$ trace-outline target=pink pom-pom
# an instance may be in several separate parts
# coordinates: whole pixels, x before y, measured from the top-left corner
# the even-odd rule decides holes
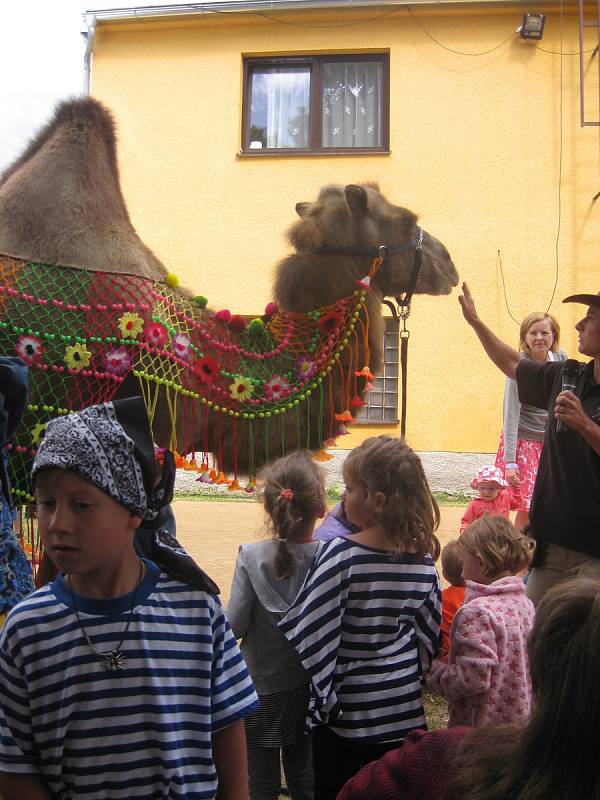
[[[226,324],[230,323],[232,317],[231,313],[228,309],[224,309],[216,312],[215,317],[217,321]]]
[[[266,305],[265,310],[265,316],[270,317],[274,315],[274,314],[278,312],[279,308],[278,304],[275,302],[270,302]]]

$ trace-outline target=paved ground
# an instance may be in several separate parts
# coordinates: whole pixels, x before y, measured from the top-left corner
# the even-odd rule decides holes
[[[223,604],[227,603],[236,556],[239,544],[264,539],[264,513],[259,503],[245,502],[226,502],[181,500],[174,502],[173,507],[177,522],[177,536],[182,544],[208,574],[220,585]],[[443,546],[449,539],[457,537],[460,519],[464,511],[464,507],[442,507],[440,528],[437,534]]]

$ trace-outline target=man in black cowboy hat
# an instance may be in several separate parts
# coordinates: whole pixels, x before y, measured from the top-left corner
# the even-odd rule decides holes
[[[562,302],[574,302],[588,305],[587,312],[575,327],[579,335],[579,353],[594,359],[586,363],[576,361],[539,363],[531,359],[522,359],[519,353],[500,340],[480,319],[467,285],[463,284],[463,293],[459,298],[464,317],[474,330],[491,360],[510,378],[516,379],[521,402],[546,409],[549,416],[530,512],[531,530],[538,546],[526,594],[535,602],[568,571],[590,563],[600,567],[600,402],[600,294],[582,294],[569,296]],[[569,368],[574,386],[574,391],[563,391],[563,376]],[[563,423],[562,430],[556,430],[559,419]]]

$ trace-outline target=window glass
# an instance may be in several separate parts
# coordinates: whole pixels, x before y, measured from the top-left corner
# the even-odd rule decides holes
[[[249,143],[249,149],[276,148],[309,148],[310,67],[299,67],[254,67],[251,76],[251,89]]]
[[[380,147],[382,143],[381,127],[382,64],[374,61],[355,61],[341,62],[325,62],[323,66],[322,114],[322,147]]]
[[[399,347],[399,321],[386,317],[384,335],[384,361],[381,373],[373,382],[374,390],[365,395],[366,404],[357,415],[357,421],[363,423],[367,422],[392,423],[398,423],[398,410],[399,392],[398,379]]]

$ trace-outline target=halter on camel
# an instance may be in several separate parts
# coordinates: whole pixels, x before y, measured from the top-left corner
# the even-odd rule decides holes
[[[384,278],[384,298],[387,293],[386,287],[390,285],[390,258],[398,254],[414,250],[414,259],[413,268],[408,283],[406,291],[394,298],[396,306],[389,300],[382,300],[390,309],[395,320],[402,320],[403,327],[400,332],[401,344],[401,435],[405,438],[406,426],[407,394],[407,373],[408,341],[410,337],[410,332],[407,327],[407,319],[410,314],[412,300],[420,275],[422,259],[423,241],[423,229],[416,225],[415,236],[408,241],[400,244],[390,245],[380,245],[376,247],[359,246],[341,247],[326,247],[320,248],[315,252],[320,255],[332,255],[367,256],[374,259],[369,275],[369,281],[380,268]]]

